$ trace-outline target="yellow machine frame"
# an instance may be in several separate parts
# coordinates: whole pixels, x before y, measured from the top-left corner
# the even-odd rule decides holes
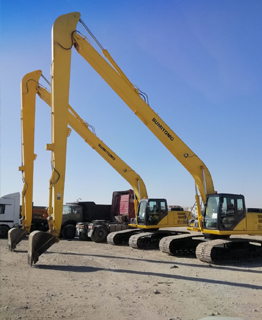
[[[203,218],[201,212],[199,192],[204,204],[208,196],[216,193],[210,172],[204,163],[171,129],[152,109],[141,96],[138,88],[132,84],[111,56],[108,51],[104,49],[80,18],[80,14],[75,12],[58,17],[62,20],[71,19],[78,15],[81,23],[102,51],[103,57],[97,52],[86,38],[73,28],[67,33],[68,43],[71,38],[71,47],[75,47],[76,50],[108,84],[136,115],[162,143],[189,172],[194,179],[196,186],[196,193],[195,197],[196,201],[198,216],[198,227],[189,227],[188,230],[217,235],[244,234],[243,225],[247,226],[248,212],[245,219],[240,223],[238,227],[233,230],[226,231],[203,229]],[[59,70],[56,68],[56,72],[69,72],[70,68],[70,61],[68,60],[63,65],[63,69]],[[61,96],[63,96],[62,92],[69,92],[69,84],[63,88],[60,88]],[[57,46],[70,49],[60,42],[54,46],[54,53]],[[257,230],[250,230],[249,234],[257,234]],[[66,36],[64,30],[62,35]],[[64,55],[66,54],[66,50],[64,50]],[[62,52],[60,58],[62,57]]]
[[[71,30],[67,29],[58,28],[53,43],[53,57],[56,57],[56,52],[59,52],[59,62],[63,61],[62,68],[55,64],[56,58],[53,62],[52,69],[53,74],[51,79],[56,79],[57,74],[59,79],[62,73],[68,79],[70,75],[70,59],[67,59],[67,53],[73,45],[77,51],[94,69],[108,84],[129,107],[175,157],[190,173],[194,179],[201,196],[203,202],[205,202],[207,194],[211,194],[215,193],[212,179],[209,171],[204,163],[171,129],[151,108],[141,97],[138,90],[128,79],[110,55],[107,50],[103,49],[96,39],[94,38],[101,48],[103,55],[108,59],[109,63],[93,48],[91,44],[72,27]],[[61,101],[68,97],[69,87],[69,82],[63,83],[57,82],[56,91],[52,93],[57,97],[61,97],[54,104],[53,108],[60,110],[63,108]],[[65,24],[69,20],[75,21],[77,19],[82,23],[80,17],[80,13],[76,12],[60,16],[55,22],[54,26]],[[196,195],[196,200],[199,216],[201,220],[200,200],[197,192]]]
[[[23,165],[18,168],[23,173],[22,207],[21,213],[22,221],[22,229],[13,228],[9,233],[9,237],[8,242],[10,250],[14,250],[15,247],[30,231],[32,216],[33,184],[33,177],[34,161],[37,157],[34,153],[35,110],[35,98],[36,94],[51,107],[51,94],[44,88],[40,86],[38,82],[42,73],[41,69],[27,74],[23,78],[21,82],[21,94],[22,98],[21,111],[22,133],[22,161]],[[76,132],[102,157],[132,186],[136,197],[134,200],[135,212],[137,211],[139,201],[143,198],[147,198],[147,192],[145,184],[139,175],[120,158],[101,140],[89,129],[88,125],[75,111],[69,104],[68,107],[68,124]],[[52,214],[52,207],[49,207],[48,213],[50,218]],[[53,186],[52,181],[50,181],[50,192]],[[52,193],[48,194],[51,198]],[[50,219],[52,225],[53,220]],[[70,132],[70,127],[67,132]]]
[[[52,206],[54,210],[53,215],[54,219],[52,225],[53,229],[49,231],[56,237],[60,230],[62,211],[66,148],[68,116],[66,110],[69,100],[70,73],[71,57],[71,48],[75,47],[76,51],[83,57],[150,130],[174,156],[189,172],[194,179],[196,186],[196,201],[199,226],[188,229],[216,235],[233,234],[239,234],[239,231],[232,230],[228,231],[212,230],[205,230],[203,227],[203,218],[201,212],[199,192],[203,202],[206,202],[207,196],[215,193],[214,187],[211,175],[205,164],[171,129],[151,108],[147,102],[142,98],[140,90],[132,84],[107,51],[100,44],[80,18],[80,13],[74,12],[59,17],[55,22],[53,26],[52,47],[52,66],[51,70],[52,88],[52,143],[47,145],[47,149],[52,151],[53,165],[51,180],[53,184],[52,193]],[[97,52],[90,43],[75,29],[78,21],[82,24],[101,49],[104,57]]]

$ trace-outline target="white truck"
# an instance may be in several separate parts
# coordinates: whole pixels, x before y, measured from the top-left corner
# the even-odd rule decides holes
[[[0,238],[7,238],[8,233],[9,229],[19,225],[20,211],[20,194],[21,193],[17,192],[16,193],[8,194],[0,198]]]
[[[0,238],[8,238],[8,231],[13,228],[21,228],[22,226],[21,215],[20,194],[21,193],[18,192],[14,193],[8,194],[0,198]],[[43,206],[33,206],[32,213],[32,219],[31,230],[41,230],[46,231],[48,230],[47,213],[47,208]]]

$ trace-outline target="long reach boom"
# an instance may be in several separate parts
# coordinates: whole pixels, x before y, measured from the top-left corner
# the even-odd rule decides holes
[[[251,259],[257,256],[262,257],[262,249],[258,246],[253,246],[252,241],[262,245],[262,240],[223,240],[221,238],[236,234],[243,234],[248,235],[261,234],[262,226],[259,213],[261,209],[255,209],[251,212],[246,210],[244,196],[238,194],[216,193],[210,173],[205,164],[171,129],[150,107],[144,94],[132,84],[107,51],[101,45],[80,18],[80,13],[74,12],[59,17],[55,22],[53,27],[52,48],[52,143],[47,146],[48,150],[52,150],[53,168],[51,179],[53,183],[53,206],[54,210],[52,228],[49,232],[49,238],[44,235],[34,238],[34,234],[30,234],[29,261],[37,261],[39,255],[55,242],[60,230],[62,211],[64,181],[65,177],[65,162],[67,135],[67,108],[69,97],[71,54],[72,46],[86,60],[149,129],[187,170],[193,177],[196,187],[196,200],[198,216],[198,225],[188,229],[200,231],[207,236],[220,238],[217,242],[204,242],[198,245],[199,241],[194,242],[192,234],[183,236],[163,237],[159,244],[165,252],[169,252],[173,248],[175,252],[196,250],[196,254],[202,260],[208,262],[221,260],[221,252],[227,256],[226,260]],[[154,212],[160,215],[161,211],[150,207],[149,201],[141,201],[137,218],[137,227],[150,229],[152,225],[144,218]],[[79,20],[102,51],[103,57],[93,47],[75,28]],[[198,190],[205,205],[203,216],[201,212]],[[168,222],[168,215],[166,209],[160,222]],[[166,208],[166,201],[157,201],[161,206]],[[158,228],[158,223],[154,228]],[[140,234],[138,238],[142,239]],[[181,241],[183,237],[185,241]]]
[[[66,149],[68,129],[68,117],[67,108],[69,101],[70,73],[71,57],[71,48],[74,47],[77,51],[96,71],[152,132],[190,173],[193,177],[204,203],[207,195],[214,193],[214,188],[211,176],[205,164],[198,157],[171,129],[151,108],[141,96],[139,90],[132,84],[109,54],[90,33],[96,42],[101,47],[103,55],[107,58],[108,62],[97,52],[87,40],[75,30],[79,20],[89,32],[80,17],[80,13],[74,12],[57,17],[52,29],[52,53],[51,82],[52,102],[51,106],[52,120],[52,140],[51,144],[47,144],[46,149],[52,151],[53,167],[50,182],[52,186],[52,194],[49,199],[52,199],[53,216],[49,223],[51,227],[48,233],[38,232],[31,233],[29,237],[29,244],[28,259],[30,266],[38,260],[39,255],[46,251],[48,248],[56,242],[59,236],[61,225],[64,188],[66,159]],[[198,218],[201,222],[200,202],[198,194],[196,191],[196,200],[198,211]]]
[[[13,251],[18,243],[30,233],[32,217],[33,187],[33,177],[34,161],[37,157],[34,153],[34,149],[35,109],[35,99],[36,93],[47,105],[51,106],[51,94],[39,84],[39,79],[42,73],[41,69],[27,74],[23,78],[21,82],[21,95],[22,99],[21,104],[22,143],[22,164],[19,168],[22,173],[23,178],[22,205],[21,215],[22,219],[22,228],[12,228],[8,234],[8,245],[10,250]],[[136,196],[135,203],[135,212],[137,212],[138,202],[142,199],[148,196],[145,184],[139,175],[120,158],[101,140],[89,129],[88,125],[75,111],[69,104],[68,107],[68,125],[76,132],[102,157],[131,185]],[[52,208],[50,205],[48,212],[50,217],[52,214]],[[52,189],[52,183],[49,188]],[[70,132],[70,127],[67,132]]]

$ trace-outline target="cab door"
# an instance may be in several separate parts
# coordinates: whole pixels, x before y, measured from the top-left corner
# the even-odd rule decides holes
[[[245,218],[246,214],[245,205],[243,196],[227,195],[228,196],[223,196],[221,199],[220,209],[219,230],[233,230],[239,223],[241,221]]]
[[[150,199],[150,200],[148,204],[148,209],[147,214],[148,212],[147,223],[149,225],[156,225],[166,216],[168,211],[167,208],[167,204],[165,199]]]

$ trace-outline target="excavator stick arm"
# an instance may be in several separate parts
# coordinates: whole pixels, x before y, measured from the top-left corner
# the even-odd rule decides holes
[[[47,144],[47,149],[52,151],[52,164],[53,168],[52,177],[56,177],[52,189],[52,201],[53,213],[52,220],[49,220],[50,235],[52,240],[46,238],[47,233],[41,232],[41,234],[30,238],[28,254],[28,261],[31,266],[46,249],[59,240],[60,232],[62,220],[64,189],[66,158],[66,152],[68,129],[68,112],[67,108],[69,101],[70,64],[71,56],[71,50],[65,50],[72,45],[72,30],[75,30],[78,21],[80,17],[79,13],[75,12],[70,14],[61,16],[57,18],[53,26],[52,33],[52,55],[51,78],[52,103],[51,112],[51,125],[52,139],[51,144]]]
[[[35,113],[35,95],[38,94],[41,99],[51,107],[51,94],[38,83],[41,74],[41,70],[37,70],[24,76],[21,83],[22,107],[21,117],[22,129],[22,154],[23,156],[22,163],[26,165],[19,167],[23,174],[23,179],[30,182],[30,191],[33,191],[33,160],[35,159],[34,150],[34,135]],[[69,104],[68,106],[68,124],[94,149],[127,181],[128,181],[134,190],[136,197],[135,210],[137,211],[138,202],[143,198],[147,198],[147,193],[145,185],[141,177],[120,158],[89,129],[88,125],[75,111]],[[24,224],[26,223],[27,228],[12,228],[8,234],[8,246],[11,252],[15,249],[17,244],[26,237],[30,229],[32,217],[32,206],[28,205],[33,203],[33,192],[27,192],[28,186],[24,181],[22,193],[22,220]],[[53,171],[50,181],[50,193],[49,197],[52,201],[52,188],[56,180],[56,172]],[[51,215],[53,211],[52,202],[49,205],[49,218],[52,229],[53,228]],[[43,235],[41,238],[41,233],[37,233],[34,237],[38,243],[40,238],[45,239]],[[37,251],[35,246],[31,252]],[[28,177],[31,172],[30,179]],[[49,244],[53,242],[48,241]]]
[[[38,82],[41,75],[41,71],[40,70],[33,72],[29,73],[24,76],[21,82],[21,117],[22,139],[22,166],[18,168],[22,172],[24,185],[22,193],[22,210],[21,214],[22,218],[23,229],[26,229],[29,234],[30,231],[32,216],[33,183],[33,170],[34,166],[33,164],[36,157],[34,153],[34,142],[35,120],[35,97],[37,92]]]
[[[34,153],[34,142],[35,120],[35,98],[39,79],[41,75],[41,71],[39,70],[26,74],[21,81],[21,117],[22,139],[21,143],[22,159],[22,165],[18,168],[22,173],[23,184],[22,195],[22,208],[21,212],[22,228],[11,228],[8,232],[8,246],[10,251],[13,251],[18,243],[24,239],[30,231],[32,219],[32,210],[33,188],[33,175],[34,161],[36,157]]]

